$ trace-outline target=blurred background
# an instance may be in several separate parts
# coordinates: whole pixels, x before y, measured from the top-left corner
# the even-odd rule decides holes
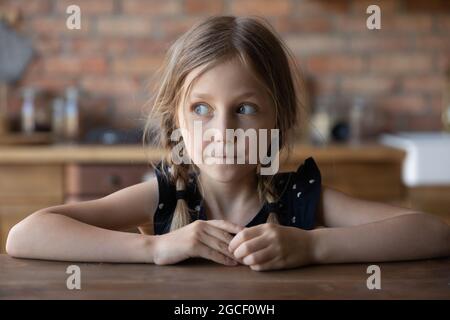
[[[147,161],[156,161],[160,155],[159,149],[141,147],[142,130],[149,108],[150,89],[158,79],[152,78],[170,44],[196,22],[212,15],[259,15],[269,20],[294,54],[303,75],[309,97],[303,125],[299,132],[293,154],[283,162],[283,170],[295,169],[307,156],[313,156],[321,167],[324,183],[358,197],[406,206],[439,214],[450,223],[450,140],[448,132],[450,125],[450,1],[440,0],[330,1],[322,0],[102,0],[2,0],[0,6],[0,236],[3,242],[10,227],[25,216],[41,208],[66,202],[94,199],[147,179],[152,173]],[[381,10],[381,30],[369,30],[366,25],[368,5],[377,4]],[[66,10],[71,4],[81,8],[81,30],[67,28],[66,21],[70,15]]]

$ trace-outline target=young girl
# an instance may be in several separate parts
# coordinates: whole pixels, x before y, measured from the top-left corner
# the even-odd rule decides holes
[[[188,31],[171,46],[163,66],[160,84],[146,128],[145,139],[154,121],[158,120],[159,143],[169,154],[155,168],[156,175],[148,181],[129,187],[97,200],[49,207],[35,212],[12,228],[7,239],[7,252],[14,257],[91,262],[142,262],[162,265],[173,264],[192,257],[201,257],[226,265],[244,264],[255,270],[292,268],[312,264],[352,262],[370,262],[421,259],[450,255],[450,227],[432,215],[385,204],[356,199],[322,185],[320,172],[313,158],[306,159],[295,172],[261,175],[261,164],[209,164],[202,162],[202,152],[212,141],[194,142],[194,123],[200,123],[204,131],[212,128],[224,133],[226,129],[279,129],[279,148],[286,149],[297,123],[300,102],[292,56],[264,19],[223,16],[210,18]],[[192,163],[177,163],[171,151],[179,142],[171,139],[171,134],[178,129],[182,130],[181,140]],[[134,226],[141,230],[141,234],[120,231]],[[224,145],[230,141],[213,141]]]

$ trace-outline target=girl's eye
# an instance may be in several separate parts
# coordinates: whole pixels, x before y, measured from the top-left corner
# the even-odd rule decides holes
[[[252,114],[256,113],[256,108],[253,106],[248,104],[244,104],[240,106],[238,110],[238,113],[245,114]]]
[[[196,106],[195,104],[193,111],[198,115],[204,116],[209,114],[210,110],[209,106],[208,106],[204,104],[197,104]]]

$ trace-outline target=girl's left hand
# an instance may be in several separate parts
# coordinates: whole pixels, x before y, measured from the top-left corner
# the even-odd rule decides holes
[[[294,227],[289,227],[271,223],[267,223],[244,229],[235,235],[229,244],[229,249],[234,255],[237,260],[246,265],[249,265],[252,270],[258,271],[299,267],[313,263],[313,250],[312,237],[310,232]]]

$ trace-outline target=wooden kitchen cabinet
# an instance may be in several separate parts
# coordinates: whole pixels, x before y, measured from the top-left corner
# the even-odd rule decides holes
[[[1,253],[5,252],[6,239],[10,229],[17,223],[30,214],[44,208],[65,203],[70,203],[97,199],[129,186],[142,182],[145,174],[149,172],[150,166],[142,164],[131,165],[105,164],[76,164],[70,163],[66,164],[33,165],[25,164],[18,165],[12,164],[6,164],[0,165],[0,237]]]
[[[145,165],[89,164],[69,164],[65,166],[65,203],[82,201],[100,198],[132,185],[143,182],[146,174],[151,170],[151,166]]]
[[[40,209],[62,203],[64,199],[63,186],[63,167],[60,165],[0,165],[0,242],[1,248],[0,252],[5,252],[6,238],[11,227],[30,214]]]

